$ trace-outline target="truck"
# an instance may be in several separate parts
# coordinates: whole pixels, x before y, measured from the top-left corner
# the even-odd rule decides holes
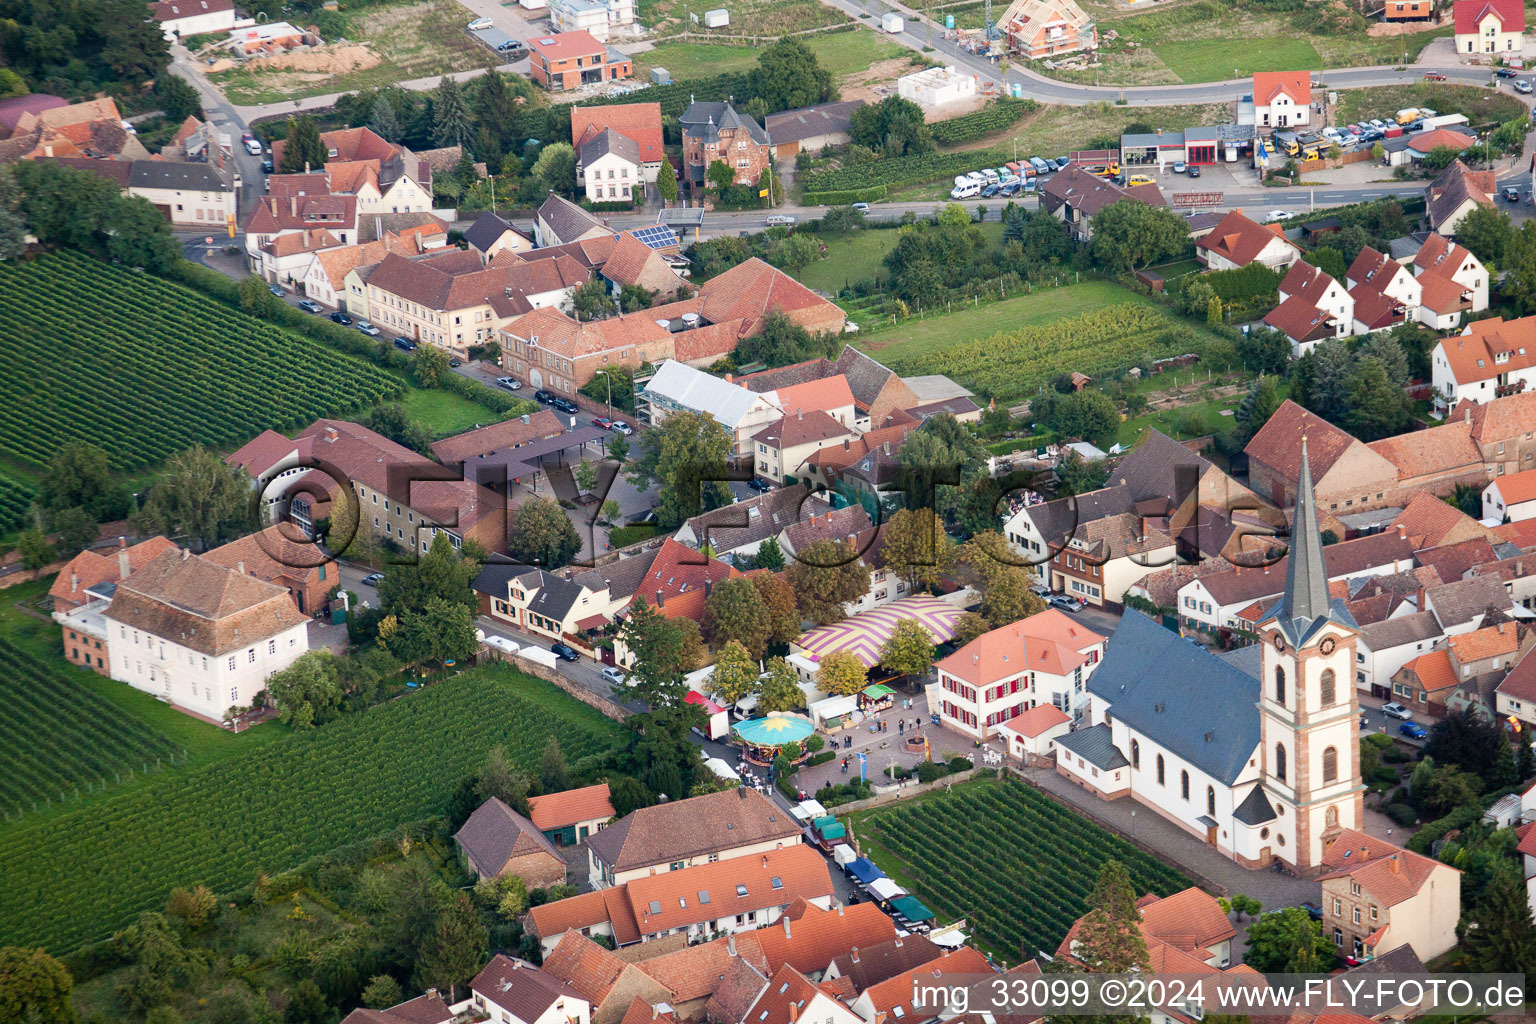
[[[891,34],[896,34],[901,33],[904,29],[904,20],[901,15],[894,13],[885,13],[881,19],[881,26],[884,31]]]
[[[519,657],[551,669],[557,668],[558,658],[551,652],[538,647],[524,646],[517,652]]]

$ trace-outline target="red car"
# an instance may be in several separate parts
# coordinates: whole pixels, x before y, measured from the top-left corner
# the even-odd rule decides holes
[[[1424,79],[1427,81],[1446,81],[1446,77],[1443,73],[1435,72],[1429,72],[1424,75]]]
[[[605,430],[611,429],[613,421],[607,417],[601,416],[593,417],[592,425]]]

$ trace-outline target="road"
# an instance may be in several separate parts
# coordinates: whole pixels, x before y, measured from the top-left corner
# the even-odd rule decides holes
[[[245,212],[252,208],[264,189],[265,176],[261,167],[264,157],[250,154],[242,147],[240,137],[247,129],[248,119],[242,116],[220,91],[213,87],[197,68],[190,53],[178,42],[171,46],[172,60],[169,70],[190,83],[200,96],[206,120],[231,137],[234,156],[241,173],[242,187],[238,205],[241,221]]]

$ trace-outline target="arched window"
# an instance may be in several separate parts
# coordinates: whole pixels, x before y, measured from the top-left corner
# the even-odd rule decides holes
[[[1319,701],[1321,707],[1328,707],[1336,702],[1335,673],[1331,670],[1325,670],[1320,677],[1320,694]]]
[[[1135,739],[1131,739],[1131,761],[1133,769],[1139,769],[1139,742]]]
[[[1277,780],[1283,782],[1287,780],[1286,750],[1282,744],[1277,743],[1275,749],[1275,776]]]
[[[1162,755],[1158,754],[1156,760],[1156,774],[1158,785],[1165,785],[1165,763]]]
[[[1330,746],[1323,751],[1322,758],[1322,773],[1324,784],[1337,781],[1338,767],[1338,754],[1336,748]]]
[[[1208,785],[1207,794],[1207,814],[1214,817],[1216,813],[1216,797],[1214,787]]]
[[[1274,697],[1275,701],[1283,704],[1286,699],[1286,685],[1284,669],[1282,666],[1276,666],[1275,670],[1274,685]]]
[[[1190,797],[1190,784],[1189,775],[1186,770],[1181,770],[1181,795],[1184,800],[1188,801]]]

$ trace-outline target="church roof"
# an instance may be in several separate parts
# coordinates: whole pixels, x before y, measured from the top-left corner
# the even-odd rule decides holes
[[[1187,642],[1144,615],[1127,610],[1111,641],[1106,659],[1089,681],[1088,690],[1111,704],[1111,715],[1129,728],[1229,786],[1246,767],[1260,741],[1259,681],[1203,649]]]
[[[1240,822],[1250,826],[1256,826],[1275,819],[1276,815],[1264,792],[1263,784],[1256,784],[1246,799],[1241,802],[1234,811],[1234,818]]]

